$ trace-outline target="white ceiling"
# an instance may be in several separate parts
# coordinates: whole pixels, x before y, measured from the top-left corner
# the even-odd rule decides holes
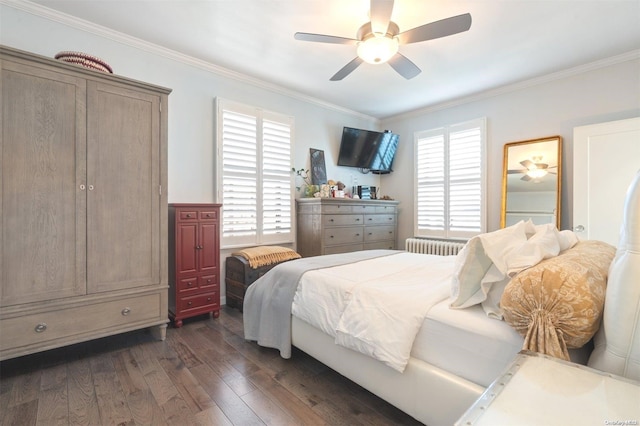
[[[633,51],[640,48],[640,0],[396,0],[391,20],[398,24],[401,32],[426,23],[469,12],[474,20],[469,31],[436,40],[400,46],[400,51],[422,69],[422,73],[411,80],[405,80],[388,65],[362,65],[342,81],[330,83],[329,78],[356,56],[355,46],[295,41],[292,35],[298,31],[354,38],[360,25],[368,21],[369,0],[34,0],[39,4],[234,71],[377,118],[384,118],[412,110],[427,107]]]

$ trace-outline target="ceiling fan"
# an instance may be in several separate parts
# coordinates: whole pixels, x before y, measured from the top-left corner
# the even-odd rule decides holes
[[[455,16],[430,23],[402,32],[396,23],[390,20],[393,9],[394,0],[371,0],[370,7],[370,17],[371,21],[364,24],[357,30],[356,39],[327,35],[298,32],[293,36],[297,40],[338,44],[357,45],[357,57],[351,61],[331,77],[331,81],[342,80],[364,62],[379,64],[388,62],[390,66],[406,79],[410,79],[418,75],[421,71],[413,62],[398,52],[399,45],[420,42],[444,37],[469,30],[472,21],[469,13]]]
[[[533,161],[528,159],[520,162],[524,169],[518,170],[508,170],[508,174],[520,173],[524,174],[521,180],[526,181],[534,180],[538,180],[550,173],[553,174],[558,174],[550,169],[557,168],[557,166],[553,166],[549,167],[549,165],[545,163],[542,163],[542,157],[534,157]]]

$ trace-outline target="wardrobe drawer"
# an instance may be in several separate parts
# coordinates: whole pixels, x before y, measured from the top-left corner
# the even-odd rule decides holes
[[[28,314],[24,316],[0,320],[0,328],[2,332],[2,339],[0,339],[0,350],[20,347],[83,334],[92,334],[98,331],[146,320],[159,319],[166,313],[161,312],[161,294],[153,294],[120,300],[32,314]]]
[[[338,226],[363,225],[363,215],[350,214],[346,215],[336,215],[331,214],[327,215],[323,215],[322,218],[323,222],[323,226]]]

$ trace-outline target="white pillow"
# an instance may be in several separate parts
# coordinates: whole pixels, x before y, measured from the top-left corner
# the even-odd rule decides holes
[[[465,302],[477,292],[480,286],[480,282],[488,270],[492,263],[484,252],[480,238],[474,235],[466,244],[457,255],[451,287],[451,294],[452,300],[449,307],[456,308],[462,308]]]
[[[493,281],[488,281],[485,277],[493,264],[496,268],[490,278],[494,279],[501,275],[503,279],[506,274],[506,266],[502,259],[516,248],[526,242],[526,225],[523,220],[514,225],[489,233],[479,235],[470,239],[458,255],[452,281],[452,299],[450,303],[450,308],[462,309],[480,303],[486,299],[490,287]]]
[[[520,246],[516,252],[510,254],[505,260],[507,267],[507,276],[512,277],[522,270],[533,266],[545,259],[557,256],[560,251],[559,232],[553,223],[545,225],[536,226],[536,233],[529,238],[525,243]]]

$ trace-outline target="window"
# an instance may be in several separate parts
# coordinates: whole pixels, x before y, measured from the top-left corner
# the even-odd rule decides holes
[[[414,232],[416,236],[444,238],[467,238],[486,231],[486,207],[485,196],[486,192],[485,163],[486,129],[485,118],[428,131],[416,132],[414,141],[415,157],[415,199]]]
[[[291,173],[291,159],[293,135],[293,118],[225,100],[217,99],[217,184],[218,198],[222,203],[221,245],[227,247],[252,245],[288,243],[293,241],[292,225],[293,209],[293,177]]]

